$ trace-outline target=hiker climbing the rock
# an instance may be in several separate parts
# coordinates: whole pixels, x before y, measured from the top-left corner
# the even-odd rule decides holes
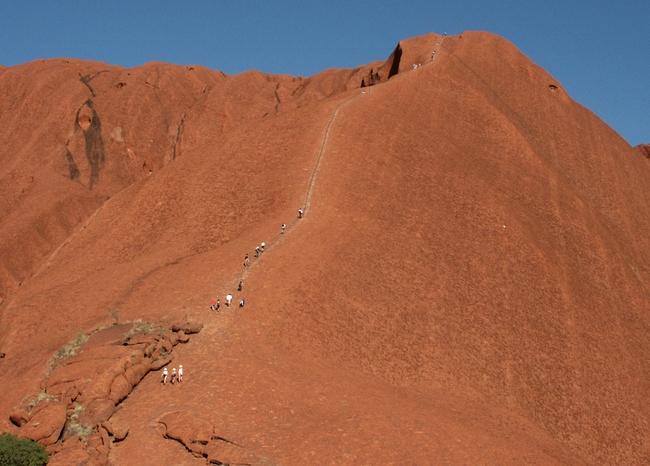
[[[246,254],[244,262],[244,265],[245,267],[250,265],[249,255],[247,254]]]
[[[302,209],[298,209],[298,218],[301,219],[303,215],[303,211]]]
[[[286,226],[287,225],[283,223],[281,227],[282,231],[280,232],[283,234],[285,230]]]
[[[219,311],[220,307],[220,300],[217,300],[214,311]]]
[[[178,382],[182,382],[183,374],[183,365],[181,365],[179,366],[178,375]]]
[[[215,311],[216,309],[216,301],[213,299],[212,299],[210,308],[211,308],[212,311]]]
[[[246,300],[242,299],[239,304],[239,307],[244,307],[245,303],[245,301]]]
[[[260,251],[263,252],[265,248],[265,242],[262,242],[260,246]]]
[[[163,370],[162,377],[162,383],[165,384],[166,384],[168,376],[168,370],[166,366]]]
[[[243,281],[240,280],[238,286],[238,291],[242,291],[243,285]]]
[[[176,368],[173,368],[172,371],[170,382],[172,385],[176,382],[177,378],[178,377],[176,372]]]
[[[226,297],[226,305],[229,307],[233,298],[231,294],[228,294]]]
[[[255,257],[258,258],[260,253],[260,248],[258,245],[255,249]]]

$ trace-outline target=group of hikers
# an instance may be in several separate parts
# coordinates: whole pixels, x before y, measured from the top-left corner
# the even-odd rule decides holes
[[[212,299],[210,307],[211,311],[219,311],[221,307],[221,303],[220,300]],[[258,258],[262,252],[264,252],[266,245],[264,241],[260,245],[255,247],[255,258]],[[228,293],[225,299],[225,304],[228,308],[231,305],[233,298],[232,294]],[[243,266],[246,267],[250,266],[250,261],[249,254],[246,254],[244,260]],[[303,217],[304,213],[303,209],[301,207],[298,211],[298,218],[300,219]],[[243,282],[241,279],[238,284],[237,290],[241,292],[243,288]],[[286,224],[284,222],[281,226],[281,234],[284,234],[286,228]],[[242,298],[239,303],[239,307],[244,307],[246,299]]]
[[[179,365],[179,369],[177,373],[176,368],[172,368],[172,372],[170,382],[172,385],[177,382],[182,382],[183,376],[183,365]],[[166,385],[169,375],[167,367],[164,367],[162,375],[162,384]]]

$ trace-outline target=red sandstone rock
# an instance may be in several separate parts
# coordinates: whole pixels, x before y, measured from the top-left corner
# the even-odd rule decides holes
[[[151,363],[146,363],[142,362],[144,363],[134,365],[130,367],[125,370],[124,376],[126,380],[132,387],[136,386],[149,371],[151,367]]]
[[[199,333],[203,327],[203,324],[198,322],[187,322],[183,323],[174,323],[171,328],[174,332],[178,332],[182,331],[186,334],[192,334]]]
[[[48,463],[48,466],[60,466],[83,465],[91,465],[91,458],[87,451],[83,446],[80,445],[76,447],[65,449],[54,455],[52,457]]]
[[[28,422],[30,417],[28,412],[24,409],[21,408],[11,413],[10,418],[11,422],[18,427],[21,427]]]
[[[178,334],[177,333],[173,333],[169,335],[168,336],[169,342],[173,345],[171,346],[175,346],[179,343],[180,339]]]
[[[164,416],[158,421],[166,426],[166,436],[181,442],[188,448],[196,442],[205,443],[209,442],[212,437],[213,431],[213,426],[210,422],[185,412],[174,412]]]
[[[102,422],[101,425],[107,432],[109,435],[114,436],[112,422],[109,420],[106,421]]]
[[[109,399],[116,405],[129,395],[133,387],[129,382],[124,375],[119,375],[113,379],[110,390]]]
[[[173,354],[166,357],[158,359],[153,361],[151,365],[151,369],[152,371],[156,371],[171,363],[174,357],[174,355]]]
[[[129,346],[130,345],[138,345],[142,344],[144,345],[148,345],[152,342],[154,338],[154,334],[149,333],[147,334],[141,333],[137,333],[130,337],[128,341]]]
[[[107,421],[113,414],[115,408],[115,404],[113,401],[106,399],[94,399],[89,402],[85,409],[79,416],[77,421],[82,427],[92,428],[104,421]]]
[[[87,437],[85,444],[90,447],[95,448],[103,444],[101,434],[98,432],[96,432]]]
[[[161,349],[163,352],[163,354],[166,353],[168,354],[172,352],[173,348],[173,346],[171,342],[165,338],[164,337],[159,340],[156,349]]]
[[[187,343],[189,340],[189,336],[187,336],[183,330],[179,330],[177,333],[178,337],[180,343]]]
[[[58,402],[50,402],[46,401],[41,403],[43,408],[32,414],[29,422],[22,427],[19,434],[22,437],[36,441],[43,445],[50,445],[57,441],[66,421],[66,406]]]
[[[265,446],[276,464],[314,464],[314,458],[340,458],[361,464],[377,461],[411,464],[643,464],[650,455],[645,361],[650,359],[647,330],[650,210],[648,162],[592,113],[572,100],[558,82],[504,40],[483,32],[445,38],[434,61],[414,70],[411,63],[428,58],[440,35],[404,40],[388,60],[351,70],[329,70],[307,79],[248,72],[234,77],[204,69],[155,64],[129,69],[76,60],[47,60],[1,69],[0,84],[0,280],[2,350],[8,353],[0,397],[2,421],[42,382],[48,360],[76,336],[104,322],[117,302],[121,320],[205,319],[207,331],[177,352],[194,367],[190,383],[164,388],[153,373],[123,412],[134,431],[114,454],[137,455],[143,443],[158,446],[160,457],[173,452],[151,427],[166,403],[184,402],[207,416],[222,417],[244,446]],[[264,239],[270,247],[246,272],[246,308],[209,316],[205,308],[214,293],[230,293],[241,270],[242,255]],[[84,387],[108,353],[96,352],[97,361],[83,365],[84,351],[70,361],[81,364],[47,388]],[[291,223],[297,207],[307,205],[304,222]],[[286,234],[276,241],[281,222],[290,224]],[[105,379],[93,396],[106,392]]]
[[[210,463],[224,464],[251,464],[252,457],[245,449],[232,443],[230,443],[220,440],[212,440],[202,449],[207,458]]]
[[[115,440],[119,442],[120,441],[124,440],[127,436],[129,432],[130,427],[123,424],[118,423],[113,425],[113,436]]]
[[[133,325],[130,323],[126,324],[122,324],[114,325],[98,331],[90,336],[84,348],[88,348],[96,346],[121,346],[125,341],[125,335],[132,329]]]
[[[102,445],[106,446],[110,446],[109,432],[108,431],[104,426],[106,422],[110,422],[109,421],[105,421],[103,422],[102,422],[98,430],[102,440]]]
[[[649,159],[650,159],[650,145],[646,144],[641,144],[635,147],[635,149],[639,152],[645,157]]]

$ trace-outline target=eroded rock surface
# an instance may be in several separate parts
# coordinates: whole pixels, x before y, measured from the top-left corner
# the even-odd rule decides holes
[[[52,459],[49,464],[61,465],[78,464],[107,465],[111,441],[123,441],[129,433],[129,427],[121,423],[113,424],[110,420],[118,406],[150,371],[158,369],[172,360],[173,347],[182,341],[174,331],[160,326],[153,331],[143,331],[136,325],[129,324],[110,327],[96,332],[70,357],[54,361],[52,371],[44,382],[45,392],[33,402],[17,408],[11,413],[10,420],[17,427],[19,436],[34,440],[47,447]],[[197,422],[189,422],[193,428],[186,434],[178,434],[181,438],[205,439],[206,444],[212,433],[212,426],[202,425],[196,430]],[[203,327],[199,324],[187,324],[198,332]],[[153,345],[156,349],[152,354],[147,354],[147,349]]]

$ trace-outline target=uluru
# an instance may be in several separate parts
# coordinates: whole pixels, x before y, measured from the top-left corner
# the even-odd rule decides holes
[[[650,152],[647,145],[633,147],[591,111],[572,99],[560,82],[505,39],[491,33],[467,31],[459,35],[429,34],[400,41],[386,59],[350,69],[329,69],[306,78],[249,71],[230,75],[198,65],[184,66],[155,62],[131,68],[78,59],[45,59],[0,69],[0,362],[0,431],[39,441],[50,453],[50,465],[248,464],[253,465],[650,465]]]

